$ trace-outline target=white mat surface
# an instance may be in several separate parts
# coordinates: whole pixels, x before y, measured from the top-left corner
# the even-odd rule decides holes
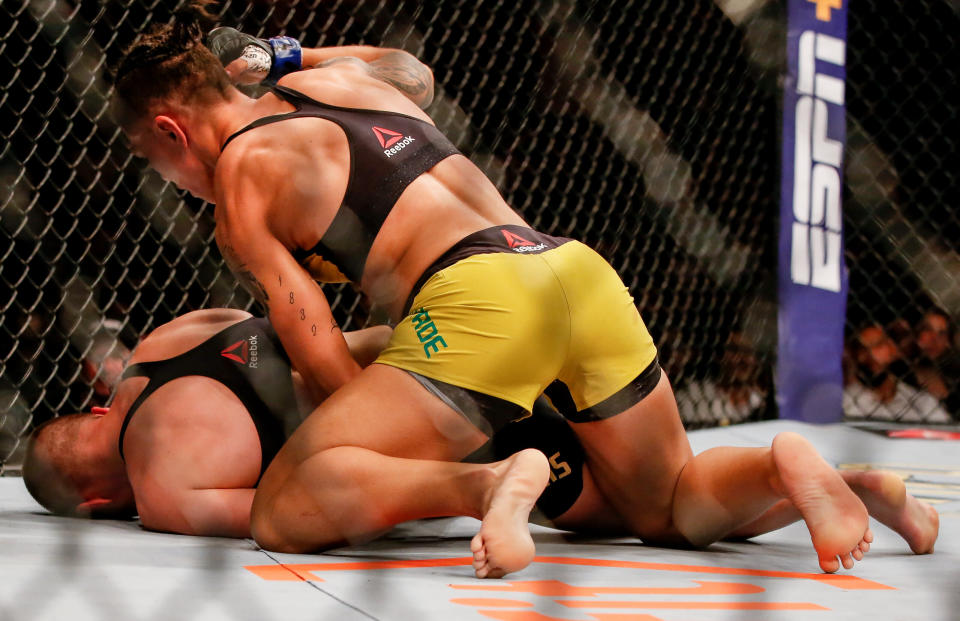
[[[874,522],[877,540],[866,560],[834,578],[820,573],[804,526],[799,524],[748,543],[722,543],[700,552],[647,547],[632,539],[602,540],[572,537],[547,528],[534,527],[539,557],[529,568],[498,582],[473,579],[467,546],[479,523],[467,518],[431,520],[402,525],[379,542],[320,555],[281,555],[261,551],[250,541],[168,535],[143,531],[135,523],[68,519],[50,516],[31,500],[19,478],[0,478],[0,620],[250,620],[255,621],[299,619],[429,621],[497,619],[503,621],[628,621],[722,619],[835,621],[841,619],[957,621],[960,614],[960,443],[934,440],[894,440],[839,425],[818,427],[780,421],[692,432],[691,441],[697,452],[718,444],[766,445],[779,430],[797,430],[809,437],[827,458],[836,464],[866,463],[902,471],[911,492],[936,502],[941,514],[941,534],[935,555],[916,557],[894,533]]]

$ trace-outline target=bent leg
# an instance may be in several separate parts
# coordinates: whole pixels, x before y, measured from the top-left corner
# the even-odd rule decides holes
[[[480,518],[485,489],[490,485],[491,469],[479,467],[464,469],[458,463],[389,457],[365,448],[342,446],[322,450],[298,464],[273,495],[269,504],[260,501],[253,509],[252,532],[258,544],[267,549],[293,553],[305,553],[342,545],[358,544],[374,538],[402,521],[433,517],[463,515]]]
[[[686,464],[694,457],[679,415],[671,387],[664,372],[657,385],[646,397],[624,412],[605,419],[571,424],[585,450],[587,464],[599,490],[628,524],[630,531],[646,541],[668,544],[686,544],[684,538],[676,528],[673,519],[673,501],[677,483]]]
[[[627,536],[631,534],[630,526],[619,514],[616,509],[600,491],[590,472],[589,468],[585,466],[582,471],[583,487],[574,504],[565,512],[549,521],[548,525],[561,529],[583,534],[589,534],[601,536]]]
[[[258,544],[267,549],[288,552],[307,552],[371,539],[401,521],[438,516],[463,515],[483,518],[483,558],[476,564],[478,576],[496,576],[522,568],[533,559],[533,545],[527,525],[528,514],[550,478],[546,457],[538,451],[523,452],[496,464],[453,464],[486,440],[477,429],[399,369],[375,364],[321,405],[290,438],[269,467],[256,491],[251,516],[251,530]]]
[[[925,554],[933,552],[939,529],[939,516],[934,507],[917,499],[908,493],[901,478],[891,471],[840,471],[841,477],[865,505],[870,515],[899,534],[908,544],[915,554]],[[737,539],[746,539],[779,529],[802,519],[802,515],[791,501],[785,499],[778,502],[754,521],[731,532],[724,538]]]
[[[646,541],[673,544],[707,545],[754,521],[778,501],[786,497],[802,512],[823,569],[828,572],[839,568],[838,556],[845,567],[852,567],[854,550],[860,550],[862,540],[870,541],[866,509],[838,475],[800,435],[787,433],[778,435],[771,448],[719,447],[693,456],[665,373],[656,387],[647,397],[622,413],[606,419],[572,425],[587,452],[587,462],[601,491],[628,523],[632,531]]]
[[[806,523],[823,570],[830,573],[839,569],[840,564],[849,569],[872,540],[865,507],[840,476],[816,451],[810,443],[798,434],[786,432],[776,435],[770,449],[722,447],[705,451],[692,460],[684,470],[677,488],[674,513],[678,528],[695,544],[704,545],[729,535],[744,524],[753,521],[780,499],[787,498],[796,506]]]

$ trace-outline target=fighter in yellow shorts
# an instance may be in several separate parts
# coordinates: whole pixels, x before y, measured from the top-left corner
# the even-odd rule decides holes
[[[455,397],[467,389],[475,402],[480,402],[493,432],[530,411],[535,398],[546,390],[553,403],[570,421],[583,422],[615,416],[641,400],[656,387],[661,374],[652,340],[625,286],[610,265],[584,244],[570,239],[553,237],[520,226],[504,225],[475,232],[457,243],[426,270],[414,289],[408,312],[396,328],[386,350],[375,361],[414,372],[420,381],[435,392],[448,396],[462,410],[470,405]]]
[[[558,403],[578,436],[600,493],[631,531],[648,541],[704,545],[734,532],[786,497],[802,510],[823,570],[851,567],[871,538],[865,506],[801,436],[783,433],[767,448],[716,448],[693,457],[667,377],[656,367],[653,345],[621,281],[607,263],[578,243],[533,234],[486,176],[437,129],[425,111],[433,97],[431,70],[404,51],[358,46],[306,50],[288,36],[263,42],[234,31],[215,30],[202,45],[207,1],[195,0],[179,9],[172,23],[155,26],[128,49],[114,76],[118,119],[131,144],[162,175],[199,197],[215,203],[216,243],[236,275],[255,292],[295,367],[316,394],[333,392],[290,437],[264,474],[252,504],[251,530],[258,543],[268,549],[303,552],[368,537],[404,519],[457,512],[456,501],[435,486],[436,474],[482,445],[488,436],[469,420],[500,421],[512,418],[558,378],[570,393],[568,403]],[[498,575],[525,566],[534,556],[525,518],[552,473],[547,457],[533,453],[503,474],[484,511],[482,527],[472,546],[478,575]],[[365,294],[372,307],[400,325],[381,361],[362,370],[352,359],[322,291],[308,268],[330,262]],[[250,74],[271,80],[270,92],[251,100],[230,83]],[[472,414],[456,404],[459,399],[476,405]],[[417,281],[440,264],[421,286]],[[513,411],[498,413],[505,401]]]

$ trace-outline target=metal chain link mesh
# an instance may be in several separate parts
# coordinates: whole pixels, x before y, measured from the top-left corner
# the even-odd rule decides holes
[[[852,3],[849,11],[846,178],[844,198],[847,262],[851,269],[847,323],[849,384],[868,381],[879,366],[872,367],[864,345],[871,345],[876,358],[890,360],[890,370],[898,377],[907,405],[880,406],[870,399],[845,404],[848,415],[875,420],[960,420],[960,369],[954,323],[960,315],[960,219],[957,191],[958,98],[957,35],[960,25],[960,7],[956,2],[926,1],[906,3]],[[890,348],[881,347],[884,333],[893,342]]]
[[[774,416],[771,371],[776,343],[776,216],[779,196],[778,79],[783,66],[784,18],[778,3],[692,0],[607,3],[554,0],[413,2],[283,0],[223,3],[221,22],[262,37],[287,33],[307,45],[372,44],[406,48],[433,68],[439,92],[429,112],[462,151],[482,167],[530,224],[549,233],[580,238],[609,259],[625,280],[658,344],[688,426],[713,425]],[[0,286],[6,291],[0,306],[0,460],[7,462],[25,431],[55,415],[106,403],[123,361],[140,337],[179,314],[211,305],[251,309],[252,301],[225,268],[212,236],[212,207],[183,194],[132,158],[108,112],[107,64],[150,23],[169,20],[173,3],[145,0],[108,1],[24,0],[3,2],[0,65],[0,179]],[[900,9],[911,31],[894,28],[898,20],[857,4],[851,7],[850,78],[851,152],[847,187],[849,247],[856,316],[887,320],[935,301],[957,309],[953,276],[958,224],[944,188],[956,188],[955,169],[946,164],[956,140],[944,130],[947,85],[936,37],[955,41],[956,16],[945,2],[925,0]],[[363,302],[350,287],[326,287],[337,319],[345,329],[361,327],[365,316]],[[745,387],[746,406],[716,407],[710,390]],[[912,97],[932,97],[930,109],[915,109]],[[910,48],[909,72],[893,73]]]

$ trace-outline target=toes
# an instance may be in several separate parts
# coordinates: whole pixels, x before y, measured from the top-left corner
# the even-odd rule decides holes
[[[475,569],[478,569],[483,566],[487,564],[486,560],[487,561],[485,553],[481,552],[482,553],[475,554],[473,558],[472,564]]]
[[[830,557],[828,558],[820,558],[819,563],[822,570],[826,573],[834,573],[838,571],[840,565],[836,557]]]
[[[859,550],[860,548],[861,552],[865,554],[865,553],[869,552],[870,548],[870,543],[869,543],[865,541],[861,541],[859,545]]]
[[[482,579],[487,577],[490,571],[490,567],[484,565],[480,567],[475,567],[475,573],[476,577]]]
[[[842,564],[845,569],[852,569],[854,565],[854,561],[850,554],[846,554],[841,557]]]
[[[857,547],[852,550],[851,555],[856,561],[860,561],[862,560],[864,555],[863,554],[862,550],[858,547]]]
[[[874,536],[871,529],[868,528],[865,533],[863,539],[865,541],[868,543],[872,543],[874,539]]]
[[[470,546],[471,551],[476,555],[477,552],[483,549],[483,539],[479,532],[472,538]]]

